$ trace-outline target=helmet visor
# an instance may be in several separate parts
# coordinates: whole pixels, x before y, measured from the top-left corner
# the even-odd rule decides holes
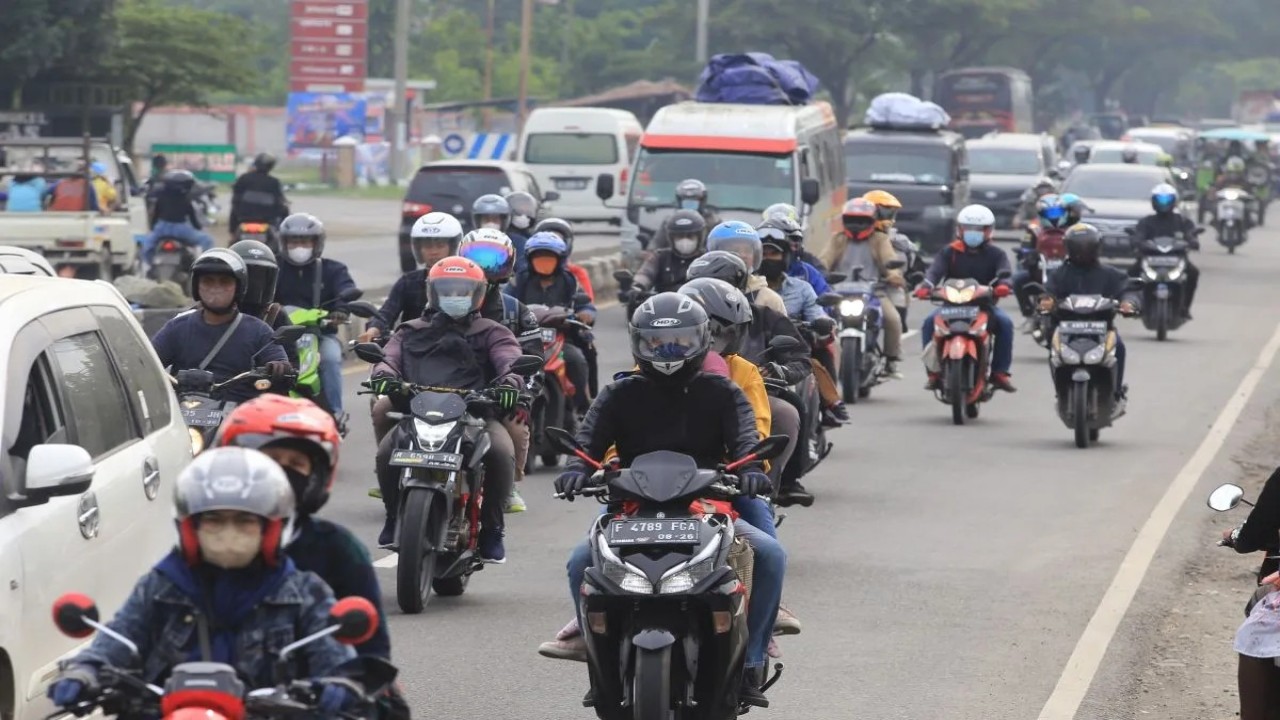
[[[478,281],[464,278],[439,278],[431,281],[430,286],[434,294],[439,298],[460,297],[474,297],[481,285]]]
[[[1159,207],[1168,208],[1172,207],[1177,202],[1177,196],[1170,193],[1161,193],[1153,196],[1154,203]]]
[[[1051,222],[1060,220],[1066,216],[1066,209],[1059,205],[1054,205],[1042,209],[1040,213],[1041,217]]]
[[[679,209],[688,210],[698,210],[701,205],[701,201],[697,198],[683,197],[679,199]]]
[[[898,213],[898,208],[896,208],[885,206],[877,206],[876,213],[876,220],[884,222],[894,222]]]
[[[632,352],[637,359],[653,363],[667,363],[680,362],[694,358],[706,351],[710,345],[709,328],[707,322],[695,326],[660,328],[633,329],[631,336]]]
[[[478,242],[467,246],[462,255],[474,262],[488,275],[502,274],[508,270],[514,258],[514,251],[509,247],[501,244],[484,242]]]

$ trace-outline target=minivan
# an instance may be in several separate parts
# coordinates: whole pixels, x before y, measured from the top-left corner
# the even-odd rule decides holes
[[[624,186],[644,128],[633,114],[624,110],[588,107],[576,108],[551,108],[536,108],[529,116],[518,144],[517,157],[533,174],[541,188],[557,192],[560,197],[556,204],[557,216],[575,222],[587,221],[619,223],[623,209],[622,203],[601,204],[597,198],[595,184],[598,175],[607,173],[617,179],[618,186]]]

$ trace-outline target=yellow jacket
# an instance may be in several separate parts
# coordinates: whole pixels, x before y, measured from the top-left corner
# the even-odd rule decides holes
[[[117,193],[110,180],[100,175],[93,178],[93,185],[97,193],[101,208],[101,211],[105,213],[114,210],[118,197]]]

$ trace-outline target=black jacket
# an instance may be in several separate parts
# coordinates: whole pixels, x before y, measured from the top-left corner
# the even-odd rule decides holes
[[[155,202],[152,210],[151,223],[153,227],[156,222],[186,223],[197,229],[202,229],[202,223],[189,194],[182,186],[168,182],[161,182],[155,194]]]
[[[926,274],[926,283],[931,287],[935,287],[948,279],[972,279],[981,284],[990,285],[1008,284],[1008,279],[997,281],[997,274],[1002,270],[1011,270],[1008,252],[990,242],[978,248],[967,248],[962,242],[956,241],[943,248],[935,257]]]
[[[1082,267],[1066,261],[1048,277],[1046,290],[1048,294],[1057,299],[1062,299],[1070,295],[1100,295],[1116,300],[1130,300],[1136,307],[1138,300],[1136,295],[1127,292],[1128,276],[1121,270],[1102,264],[1091,267]]]
[[[665,386],[636,373],[624,377],[603,389],[591,406],[577,433],[577,439],[592,458],[603,458],[610,447],[615,446],[623,467],[628,467],[640,454],[663,450],[691,455],[702,469],[713,469],[722,461],[744,457],[759,440],[753,409],[742,391],[729,378],[700,372],[685,386]],[[591,472],[584,462],[575,458],[568,467],[583,472]],[[761,469],[760,463],[751,463],[742,470]]]
[[[233,185],[229,224],[233,230],[242,222],[257,222],[277,224],[288,214],[288,208],[281,183],[276,177],[260,171],[252,170],[240,176]]]
[[[540,326],[534,314],[523,302],[512,296],[502,293],[501,286],[491,284],[488,290],[481,308],[480,317],[495,321],[507,327],[515,336],[525,354],[543,356],[543,349]]]
[[[384,336],[401,323],[421,317],[427,301],[426,288],[426,270],[416,269],[403,274],[392,287],[377,315],[368,321],[368,326],[379,328]]]
[[[795,325],[788,317],[769,308],[753,305],[753,316],[746,343],[741,354],[745,358],[758,365],[762,365],[768,362],[777,362],[783,367],[786,377],[780,379],[789,385],[798,383],[812,372],[810,345],[803,337]],[[795,351],[774,357],[768,352],[768,343],[774,336],[789,336],[799,341],[799,345]]]
[[[686,282],[688,268],[695,258],[684,258],[677,255],[670,249],[662,249],[653,253],[635,275],[635,285],[640,288],[651,289],[657,292],[675,291]]]
[[[1171,237],[1183,240],[1193,247],[1198,247],[1195,234],[1197,225],[1192,219],[1175,212],[1164,214],[1156,213],[1143,218],[1138,222],[1132,240],[1137,243],[1161,237]]]
[[[1234,546],[1238,553],[1249,553],[1266,550],[1273,554],[1280,549],[1280,467],[1270,475],[1257,499],[1256,504],[1241,527]],[[1260,571],[1259,578],[1264,577],[1280,568],[1280,560],[1265,560]]]
[[[323,519],[302,516],[297,523],[297,536],[287,547],[286,552],[300,571],[314,572],[329,586],[337,598],[356,596],[365,598],[373,604],[379,616],[376,630],[370,639],[355,648],[359,655],[390,659],[390,642],[378,579],[368,552],[360,541],[346,528]]]
[[[345,290],[357,287],[345,263],[327,258],[322,258],[302,266],[296,266],[286,262],[279,265],[275,301],[284,305],[308,308],[315,308],[330,302]],[[318,278],[319,286],[315,286]],[[317,266],[319,274],[317,279]]]

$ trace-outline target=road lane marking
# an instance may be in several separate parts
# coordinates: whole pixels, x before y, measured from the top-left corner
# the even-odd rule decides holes
[[[373,562],[373,566],[380,568],[394,568],[398,566],[398,553],[392,553]]]
[[[1223,445],[1280,349],[1280,325],[1261,351],[1253,367],[1248,371],[1195,452],[1175,478],[1141,529],[1119,567],[1116,574],[1070,656],[1057,684],[1038,716],[1039,720],[1073,720],[1088,692],[1113,639],[1173,520]]]

